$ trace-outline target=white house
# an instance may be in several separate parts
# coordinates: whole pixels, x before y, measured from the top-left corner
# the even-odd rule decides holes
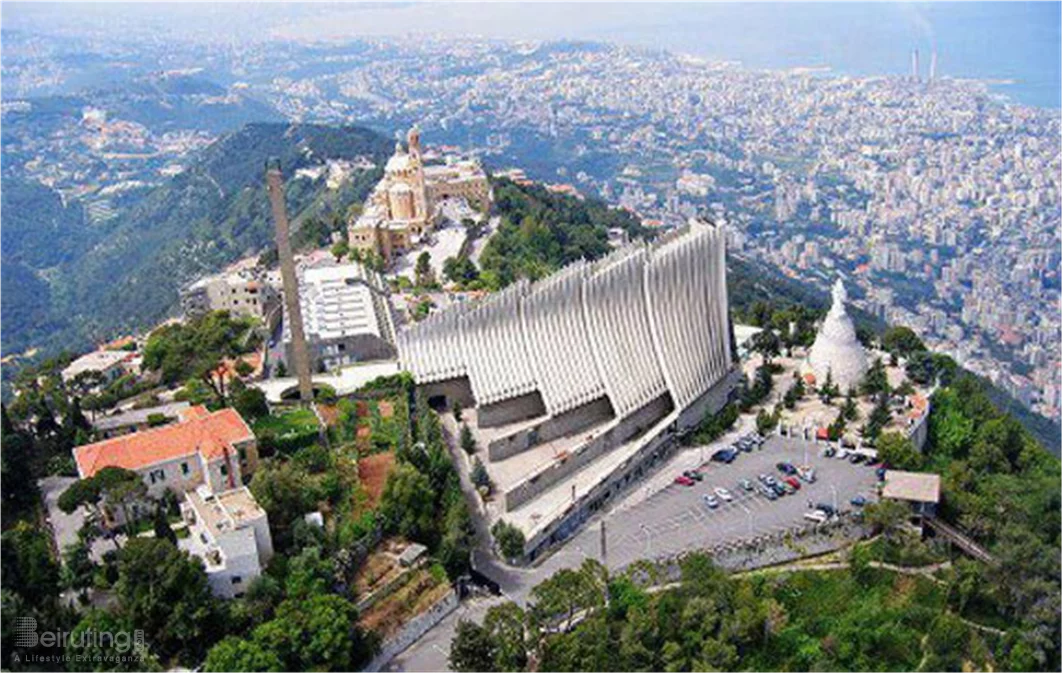
[[[267,516],[246,486],[214,494],[204,486],[188,492],[181,506],[182,514],[190,533],[189,537],[179,541],[181,547],[203,560],[210,586],[214,594],[223,598],[237,598],[242,596],[253,579],[261,575],[262,568],[274,554]]]

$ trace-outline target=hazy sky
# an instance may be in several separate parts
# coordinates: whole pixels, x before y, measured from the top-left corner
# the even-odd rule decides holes
[[[930,52],[938,51],[938,74],[1012,81],[1007,91],[1025,102],[1059,108],[1062,74],[1062,2],[823,3],[415,3],[221,3],[61,4],[2,2],[3,27],[74,34],[87,32],[119,40],[125,35],[150,35],[153,39],[235,40],[292,39],[310,41],[341,41],[363,36],[396,36],[426,34],[453,37],[472,35],[508,39],[568,39],[597,40],[656,47],[717,59],[738,61],[752,68],[830,67],[839,72],[861,75],[907,73],[912,48],[921,50],[923,67],[928,68]]]

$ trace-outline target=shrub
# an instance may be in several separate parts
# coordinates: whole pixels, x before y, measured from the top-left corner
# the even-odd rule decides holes
[[[521,556],[523,553],[526,540],[522,532],[514,526],[502,520],[498,520],[491,529],[491,532],[494,537],[496,545],[506,559],[511,561]]]
[[[474,485],[478,488],[486,488],[489,493],[492,489],[492,483],[488,474],[482,462],[477,457],[474,462],[470,477]]]
[[[477,445],[474,437],[470,429],[467,424],[462,424],[460,434],[460,443],[461,447],[467,454],[471,455],[475,453],[477,449]]]

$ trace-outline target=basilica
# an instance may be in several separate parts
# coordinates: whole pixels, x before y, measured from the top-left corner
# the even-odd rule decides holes
[[[477,160],[463,160],[450,157],[442,164],[426,164],[421,147],[419,130],[415,127],[408,132],[406,147],[399,142],[385,166],[384,176],[371,193],[361,214],[348,225],[348,240],[351,247],[366,252],[377,252],[388,262],[396,255],[413,248],[437,223],[443,203],[449,199],[462,199],[471,207],[484,212],[489,208],[491,196],[489,182]]]

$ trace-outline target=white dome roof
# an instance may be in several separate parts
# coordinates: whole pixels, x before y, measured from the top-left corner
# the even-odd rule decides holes
[[[866,353],[862,345],[858,340],[852,320],[846,313],[845,306],[847,295],[841,280],[837,280],[832,292],[833,303],[821,327],[808,356],[808,364],[816,378],[816,383],[821,385],[826,379],[828,372],[843,394],[850,387],[858,387],[868,368]]]
[[[410,157],[406,154],[395,154],[388,160],[385,166],[385,172],[392,174],[404,171],[410,167]]]

